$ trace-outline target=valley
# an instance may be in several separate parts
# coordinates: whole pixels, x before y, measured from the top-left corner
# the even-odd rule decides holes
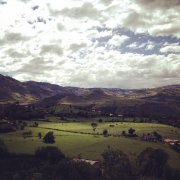
[[[92,161],[100,163],[104,161],[103,153],[107,151],[113,153],[121,151],[127,155],[127,157],[134,168],[137,161],[144,152],[162,151],[160,155],[164,153],[167,158],[167,168],[172,168],[172,177],[179,176],[180,168],[179,164],[180,158],[180,129],[180,85],[173,85],[156,88],[142,89],[99,88],[91,88],[63,87],[58,85],[47,83],[30,81],[26,82],[21,82],[6,76],[0,75],[0,156],[4,157],[4,150],[9,159],[17,164],[16,159],[22,159],[27,167],[28,161],[31,165],[31,160],[40,163],[38,170],[43,167],[41,163],[47,163],[45,159],[41,159],[36,158],[37,151],[43,152],[44,147],[47,154],[51,147],[53,151],[63,152],[63,156],[67,157],[67,162],[76,159]],[[48,162],[47,167],[49,169],[53,162]],[[53,138],[49,140],[45,141],[46,137]],[[7,169],[12,166],[7,163]],[[156,160],[160,160],[158,155]],[[54,164],[52,168],[57,168]],[[0,163],[4,163],[3,159]],[[134,169],[136,177],[136,170]],[[32,162],[32,168],[34,167]]]
[[[143,135],[141,134],[151,133],[155,131],[161,134],[163,138],[180,139],[180,133],[179,129],[166,125],[159,124],[143,123],[131,123],[127,122],[119,123],[98,123],[95,133],[91,126],[91,122],[66,123],[62,122],[56,122],[59,120],[53,117],[54,122],[44,122],[38,121],[39,124],[38,127],[31,127],[32,123],[28,122],[24,130],[17,130],[19,131],[4,134],[0,134],[0,139],[4,140],[10,152],[17,153],[33,154],[38,147],[45,146],[42,140],[38,138],[38,133],[41,132],[43,137],[48,131],[53,131],[55,138],[55,143],[50,146],[56,146],[62,150],[68,156],[73,158],[81,155],[82,158],[96,160],[101,160],[101,153],[109,146],[113,149],[121,149],[122,151],[127,153],[131,160],[134,160],[140,152],[147,147],[160,148],[167,152],[169,156],[169,163],[173,168],[179,169],[179,159],[180,161],[179,153],[170,148],[169,146],[161,142],[155,142],[143,141],[139,138]],[[129,128],[134,128],[136,133],[137,133],[138,137],[124,137],[122,134],[122,130],[127,132]],[[24,138],[22,134],[28,131],[32,131],[32,136]],[[106,137],[103,136],[103,129],[107,129],[109,135]],[[111,128],[110,125],[115,125]]]

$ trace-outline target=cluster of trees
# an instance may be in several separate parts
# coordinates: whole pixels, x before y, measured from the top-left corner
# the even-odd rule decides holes
[[[135,129],[131,128],[127,131],[129,132],[123,131],[122,132],[123,137],[124,136],[131,137],[137,137],[139,135],[135,134]]]
[[[3,106],[0,112],[0,116],[2,119],[6,118],[4,119],[13,120],[28,120],[40,118],[44,118],[45,116],[45,114],[43,110],[38,108],[36,108],[33,106],[24,106],[17,104],[19,103],[13,103],[15,104],[11,104],[5,105]]]
[[[159,149],[147,148],[142,152],[139,155],[134,162],[130,161],[126,154],[119,150],[114,150],[109,147],[109,148],[102,153],[102,167],[103,168],[99,169],[84,162],[77,162],[70,159],[65,156],[58,148],[53,146],[45,147],[41,147],[36,150],[34,155],[23,155],[9,154],[6,149],[4,143],[0,140],[0,172],[2,180],[11,179],[22,179],[27,180],[31,179],[46,180],[52,179],[53,180],[75,180],[73,179],[82,180],[120,180],[118,179],[126,180],[147,179],[170,180],[178,180],[180,177],[180,171],[173,169],[167,165],[168,156],[163,150]]]

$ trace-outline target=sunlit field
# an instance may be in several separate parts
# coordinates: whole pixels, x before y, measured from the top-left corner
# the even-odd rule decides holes
[[[156,131],[162,135],[163,137],[178,138],[180,137],[180,133],[178,129],[167,125],[146,123],[96,123],[98,124],[94,133],[90,123],[65,123],[43,122],[39,122],[39,127],[29,127],[30,123],[28,125],[23,131],[16,131],[16,132],[0,134],[0,138],[3,139],[10,152],[17,153],[22,153],[33,154],[36,149],[41,146],[47,146],[47,144],[43,143],[41,139],[38,138],[38,133],[41,132],[43,136],[49,131],[53,131],[55,138],[55,143],[51,146],[56,146],[62,150],[67,156],[72,157],[76,157],[80,156],[84,158],[96,160],[101,159],[101,153],[109,146],[113,149],[119,149],[129,155],[130,159],[135,159],[139,153],[147,147],[160,148],[166,151],[169,155],[169,164],[175,168],[179,168],[180,157],[178,153],[170,148],[169,146],[161,143],[157,143],[141,141],[138,137],[136,138],[130,138],[121,136],[117,137],[113,135],[120,135],[122,131],[128,131],[129,128],[134,128],[136,133],[140,136],[144,133],[150,133]],[[34,136],[25,138],[24,138],[21,133],[31,130]],[[104,129],[107,129],[111,136],[105,137],[101,134]],[[111,128],[110,125],[115,125]]]

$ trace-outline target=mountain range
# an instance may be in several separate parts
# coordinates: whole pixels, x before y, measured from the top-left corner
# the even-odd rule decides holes
[[[74,98],[78,100],[78,96],[84,99],[97,101],[104,98],[111,99],[115,98],[116,99],[136,99],[143,98],[148,99],[148,98],[161,100],[166,97],[167,98],[178,98],[179,100],[180,94],[180,85],[171,85],[157,88],[137,89],[131,89],[109,88],[88,88],[68,87],[64,87],[54,84],[43,82],[37,82],[33,81],[21,82],[11,77],[0,75],[0,103],[14,102],[18,101],[23,104],[24,103],[33,103],[44,99],[49,98],[56,96],[66,97],[67,103]]]
[[[169,117],[176,115],[176,117],[180,117],[180,85],[172,85],[161,87],[156,88],[138,89],[131,89],[109,88],[88,88],[68,87],[64,87],[54,84],[42,82],[29,81],[27,82],[21,82],[11,77],[0,75],[0,104],[4,104],[18,102],[23,105],[30,104],[35,104],[42,107],[49,107],[56,106],[61,104],[66,105],[83,106],[87,106],[92,105],[96,108],[104,108],[109,107],[110,110],[113,107],[115,107],[117,113],[123,113],[127,111],[132,113],[136,111],[141,114],[159,113],[165,115]]]

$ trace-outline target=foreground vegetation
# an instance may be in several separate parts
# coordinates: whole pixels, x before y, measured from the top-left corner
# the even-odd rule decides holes
[[[47,147],[40,147],[36,149],[35,153],[31,155],[21,154],[13,154],[8,152],[4,143],[0,141],[0,167],[1,180],[14,179],[22,179],[27,180],[31,179],[46,180],[75,180],[73,179],[82,180],[86,179],[89,180],[117,180],[121,179],[124,180],[147,179],[170,180],[172,179],[175,180],[180,178],[180,171],[172,168],[167,164],[168,154],[164,151],[160,149],[147,148],[140,153],[135,159],[130,161],[127,155],[120,150],[114,150],[109,147],[103,151],[102,156],[102,160],[97,163],[100,164],[95,166],[87,162],[80,159],[77,160],[68,158],[56,147],[49,146]]]

